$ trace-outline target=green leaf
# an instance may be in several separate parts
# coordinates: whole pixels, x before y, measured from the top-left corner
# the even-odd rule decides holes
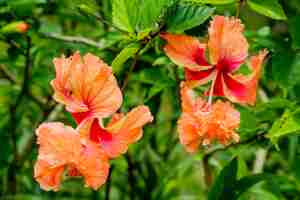
[[[238,0],[186,0],[186,2],[198,3],[209,4],[215,5],[230,4],[235,2]]]
[[[286,136],[290,134],[297,133],[297,135],[300,131],[300,109],[296,109],[295,111],[290,111],[292,110],[287,109],[283,114],[280,119],[276,120],[273,124],[270,131],[268,132],[267,136],[272,142],[272,143],[276,145],[280,137]]]
[[[300,82],[300,55],[298,55],[291,51],[287,50],[286,51],[280,52],[279,52],[272,57],[272,76],[273,80],[275,80],[277,84],[283,88],[288,90],[290,89],[298,83]]]
[[[214,9],[207,6],[202,5],[184,4],[179,4],[175,9],[174,13],[170,16],[168,17],[167,22],[167,30],[171,32],[182,32],[197,26],[203,23],[213,14],[214,10]]]
[[[291,35],[293,44],[294,49],[295,48],[300,48],[300,34],[299,36],[300,28],[299,23],[300,19],[300,15],[296,16],[295,16],[289,19],[289,31]]]
[[[119,28],[127,32],[134,33],[134,27],[136,23],[137,17],[138,15],[136,7],[137,3],[137,0],[133,0],[129,1],[125,0],[112,0],[112,7],[113,23]]]
[[[234,186],[236,181],[237,175],[238,166],[238,162],[237,158],[234,158],[228,165],[224,167],[216,179],[208,195],[208,200],[213,200],[228,199],[232,199],[234,195]]]
[[[142,0],[144,1],[136,0],[112,0],[113,19],[113,23],[119,28],[127,32],[132,33],[140,32],[144,31],[148,29],[153,29],[158,22],[160,17],[163,15],[165,9],[172,4],[173,0]]]
[[[259,13],[268,17],[279,20],[286,20],[287,18],[281,6],[278,2],[277,0],[248,0],[247,2],[250,8]]]
[[[155,26],[159,21],[160,17],[162,17],[167,8],[172,4],[173,0],[142,0],[144,1],[139,1],[140,6],[136,6],[139,11],[138,21],[136,25],[136,30],[139,32],[148,29],[153,29]]]
[[[240,123],[239,132],[245,132],[250,133],[255,132],[256,129],[257,131],[258,126],[257,128],[258,123],[255,115],[249,108],[245,107],[239,107],[240,117]]]
[[[113,61],[112,64],[113,72],[117,74],[121,72],[122,70],[123,65],[128,59],[132,57],[139,51],[140,47],[140,45],[136,43],[133,43],[123,49],[116,57]]]

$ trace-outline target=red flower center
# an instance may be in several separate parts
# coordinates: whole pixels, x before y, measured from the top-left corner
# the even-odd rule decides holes
[[[108,141],[112,140],[112,134],[107,131],[100,126],[99,123],[98,119],[95,119],[92,124],[91,127],[90,131],[90,135],[89,135],[91,140],[98,143],[98,142],[103,141]]]

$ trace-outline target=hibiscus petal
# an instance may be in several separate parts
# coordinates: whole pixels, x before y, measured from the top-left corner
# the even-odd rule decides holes
[[[224,60],[228,63],[226,71],[232,72],[232,71],[236,70],[239,65],[244,61],[247,56],[248,52],[248,44],[246,39],[243,34],[244,27],[239,19],[232,18],[221,16],[215,16],[211,22],[209,29],[209,37],[208,46],[209,50],[210,60],[212,64],[216,64],[220,61]]]
[[[248,98],[248,86],[245,84],[235,79],[229,74],[225,74],[223,75],[225,84],[224,90],[225,96],[229,99],[234,102],[240,103],[244,103],[247,102]]]
[[[165,34],[161,34],[161,37],[167,41],[167,44],[164,48],[164,49],[166,53],[172,61],[178,65],[182,65],[191,70],[196,71],[203,70],[207,69],[211,67],[206,60],[205,55],[206,44],[200,43],[199,40],[190,36],[176,34],[164,33]]]
[[[78,133],[71,127],[57,122],[58,123],[44,123],[40,125],[36,131],[37,137],[37,142],[39,145],[39,153],[38,158],[46,161],[55,167],[56,166],[62,165],[72,161],[78,157],[81,146],[80,137]]]
[[[73,113],[89,112],[91,117],[95,116],[100,117],[107,117],[118,110],[122,102],[122,94],[115,78],[112,73],[112,69],[108,66],[99,58],[91,54],[86,54],[82,59],[78,52],[68,58],[56,58],[54,61],[56,72],[56,78],[51,83],[55,91],[54,98],[59,102],[65,105],[67,110]]]
[[[109,172],[109,166],[108,159],[104,151],[97,144],[90,142],[86,144],[86,145],[80,156],[79,160],[76,166],[76,167],[85,180],[86,186],[90,187],[96,190],[106,182]]]
[[[191,113],[196,112],[197,109],[202,107],[205,105],[205,101],[201,98],[196,98],[194,92],[188,85],[186,82],[181,82],[180,86],[181,104],[181,105],[183,112]]]
[[[247,104],[254,105],[256,100],[256,95],[257,87],[263,61],[268,52],[266,50],[262,50],[257,56],[250,57],[250,68],[252,69],[252,73],[249,75],[229,75],[228,74],[226,83],[227,81],[225,92],[227,97],[228,96],[233,102],[243,103]]]
[[[213,95],[216,96],[224,96],[224,80],[223,73],[221,72],[217,72],[216,77],[214,81],[215,81],[213,85],[214,89],[213,90]],[[205,93],[208,94],[210,90],[210,89]]]
[[[64,171],[64,167],[63,165],[61,166],[54,167],[46,161],[41,159],[38,159],[34,167],[34,177],[39,183],[41,188],[47,191],[52,190],[57,191],[59,188],[61,180],[61,177]]]
[[[137,141],[142,137],[143,131],[142,129],[145,124],[152,122],[153,118],[149,109],[147,106],[138,106],[131,111],[125,116],[117,114],[117,116],[113,117],[113,121],[107,126],[106,130],[112,134],[112,140],[100,140],[101,147],[106,151],[110,158],[116,157],[126,152],[128,148],[128,145],[133,143]]]
[[[65,126],[61,123],[42,123],[36,131],[37,137],[37,142],[39,145],[39,152],[38,159],[35,165],[34,175],[35,179],[39,182],[42,188],[46,190],[57,190],[60,183],[60,179],[65,167],[70,163],[76,163],[81,151],[82,147],[79,135],[75,130],[68,126]]]
[[[192,114],[184,113],[183,113],[178,121],[178,127],[179,137],[181,144],[183,144],[187,152],[193,153],[197,151],[202,141],[202,138],[198,132],[199,132],[199,128],[197,126],[197,121],[193,116]]]

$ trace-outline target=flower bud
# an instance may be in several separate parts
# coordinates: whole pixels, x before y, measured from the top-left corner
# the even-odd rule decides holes
[[[18,22],[13,22],[6,25],[1,28],[0,31],[2,33],[8,34],[11,33],[23,33],[27,32],[30,26],[29,24],[23,21],[16,21]]]

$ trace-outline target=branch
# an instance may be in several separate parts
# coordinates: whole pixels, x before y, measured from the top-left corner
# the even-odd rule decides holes
[[[105,192],[105,200],[109,200],[110,198],[111,183],[112,182],[111,178],[112,172],[114,168],[114,167],[112,164],[109,171],[109,174],[107,180]]]
[[[76,36],[66,36],[55,33],[44,33],[40,32],[39,34],[40,36],[45,38],[57,40],[66,42],[82,44],[89,46],[94,47],[101,49],[103,49],[107,48],[104,44],[97,42],[87,38]]]
[[[21,91],[17,97],[16,101],[10,108],[10,132],[12,147],[13,154],[13,158],[8,168],[8,177],[7,175],[8,186],[7,193],[10,194],[15,194],[17,191],[17,163],[18,159],[17,138],[17,128],[16,124],[17,118],[17,109],[18,107],[21,103],[28,89],[30,78],[31,66],[32,64],[30,52],[31,46],[31,39],[28,35],[26,38],[27,42],[27,46],[25,52],[25,66]]]
[[[122,91],[124,91],[128,84],[130,76],[131,76],[131,74],[136,66],[138,57],[138,54],[140,50],[138,50],[134,57],[133,62],[131,65],[129,70],[128,73],[127,73],[122,85],[121,90]]]
[[[10,72],[5,65],[1,64],[0,65],[0,70],[5,78],[12,83],[17,84],[19,87],[20,85],[18,84],[20,84],[19,82],[13,73]],[[37,96],[32,93],[31,90],[27,90],[26,92],[27,92],[28,97],[32,99],[35,103],[39,105],[41,108],[45,106],[45,103],[46,101],[40,97]]]

